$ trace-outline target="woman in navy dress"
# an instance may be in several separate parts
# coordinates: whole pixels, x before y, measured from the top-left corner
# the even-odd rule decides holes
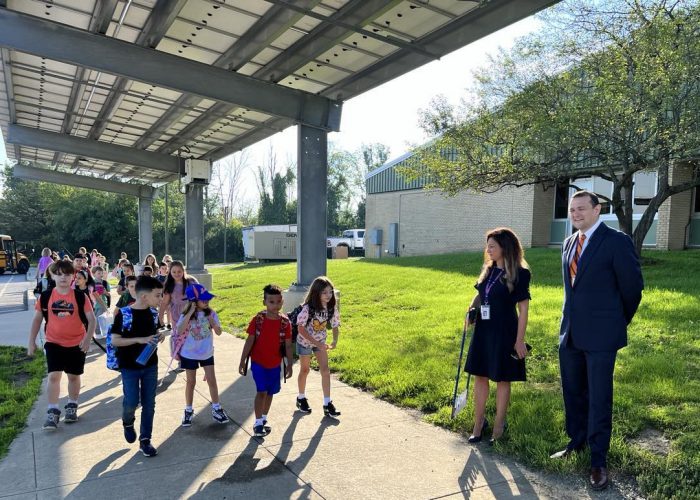
[[[513,231],[507,228],[497,228],[487,233],[483,268],[475,286],[478,291],[469,307],[477,310],[476,324],[469,348],[465,370],[474,376],[474,427],[468,442],[473,443],[481,441],[483,431],[488,425],[485,415],[485,409],[489,394],[489,380],[496,382],[496,415],[492,433],[491,444],[501,437],[505,429],[506,415],[510,397],[512,381],[526,381],[525,358],[527,354],[525,339],[530,296],[529,291],[530,273],[520,241]]]

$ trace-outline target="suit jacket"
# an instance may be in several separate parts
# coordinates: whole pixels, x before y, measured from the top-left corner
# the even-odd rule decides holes
[[[630,237],[624,233],[610,228],[602,222],[592,235],[579,261],[577,274],[572,287],[569,275],[569,256],[573,246],[577,244],[578,232],[566,239],[562,249],[562,268],[565,293],[560,330],[560,345],[566,343],[568,334],[572,336],[574,346],[585,351],[604,351],[617,350],[627,345],[627,327],[636,312],[641,299],[644,286],[639,260]]]

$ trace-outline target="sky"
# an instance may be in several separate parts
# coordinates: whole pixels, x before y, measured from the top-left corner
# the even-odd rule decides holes
[[[340,131],[329,134],[329,141],[342,150],[357,151],[362,144],[382,143],[390,147],[390,160],[407,152],[413,146],[424,142],[428,139],[419,126],[419,110],[427,108],[433,97],[442,93],[452,104],[458,104],[472,83],[474,70],[485,65],[488,61],[487,55],[496,53],[499,47],[509,48],[517,38],[537,29],[538,21],[531,17],[503,29],[450,54],[365,93],[344,103]],[[259,196],[254,178],[255,166],[265,163],[271,144],[281,166],[296,162],[296,127],[291,127],[285,131],[257,144],[247,148],[249,167],[242,178],[240,199],[256,202]],[[4,141],[0,139],[0,165],[6,160]]]

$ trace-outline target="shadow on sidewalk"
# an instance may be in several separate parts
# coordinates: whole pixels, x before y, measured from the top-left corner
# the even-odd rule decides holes
[[[503,499],[512,498],[538,498],[536,491],[517,468],[511,465],[502,463],[500,467],[507,467],[511,476],[517,483],[518,488],[516,493],[511,492],[511,488],[505,486],[509,479],[504,476],[499,467],[492,459],[493,453],[485,453],[471,449],[462,473],[457,480],[463,495],[467,499],[474,495],[478,498],[484,498],[484,492],[488,489],[493,498]],[[477,481],[480,476],[487,482],[484,486],[477,486]]]
[[[277,483],[274,492],[274,496],[287,498],[298,493],[302,493],[294,498],[309,498],[313,487],[310,483],[306,483],[299,475],[304,469],[314,455],[326,429],[341,424],[338,420],[323,416],[318,428],[312,437],[308,439],[307,447],[296,459],[288,462],[287,459],[294,443],[293,437],[300,418],[311,418],[302,412],[296,411],[282,438],[282,443],[276,456],[272,451],[260,448],[265,439],[252,437],[246,447],[226,471],[218,478],[202,486],[192,498],[205,499],[211,498],[233,484],[250,483],[255,481],[283,475],[290,472],[304,484],[300,485],[287,481]],[[260,462],[269,460],[268,465],[259,468]],[[261,450],[270,454],[271,456],[260,455]]]

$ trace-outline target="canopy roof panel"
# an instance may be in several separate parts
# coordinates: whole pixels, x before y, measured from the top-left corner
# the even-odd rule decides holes
[[[104,145],[119,146],[153,154],[150,162],[160,154],[216,160],[298,123],[338,131],[342,102],[455,50],[553,4],[556,0],[117,0],[0,0],[0,127],[6,140],[9,158],[43,168],[156,186],[178,177],[178,173],[124,162],[131,159]],[[61,135],[84,139],[96,143],[62,142]],[[35,136],[22,133],[28,128],[55,133]],[[81,151],[71,149],[77,143]]]

